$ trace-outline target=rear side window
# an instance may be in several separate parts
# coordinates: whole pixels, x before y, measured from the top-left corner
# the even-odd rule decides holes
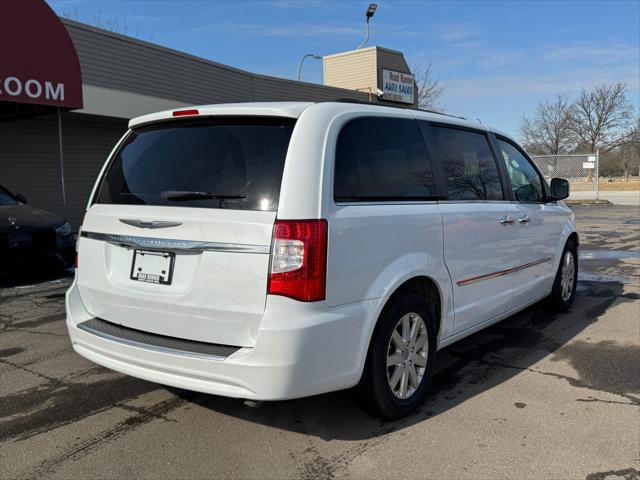
[[[103,180],[96,203],[117,204],[163,205],[251,210],[277,210],[284,163],[295,120],[282,118],[256,117],[219,117],[176,121],[142,127],[131,132],[115,156]]]
[[[365,117],[350,121],[342,129],[338,137],[335,160],[334,193],[335,200],[344,202],[374,200],[422,200],[436,198],[436,189],[433,174],[419,126],[415,120],[410,119],[375,117]]]
[[[440,161],[446,179],[448,200],[503,200],[503,191],[499,171],[486,135],[482,133],[454,128],[435,126],[427,127],[429,142],[429,149],[435,160]]]

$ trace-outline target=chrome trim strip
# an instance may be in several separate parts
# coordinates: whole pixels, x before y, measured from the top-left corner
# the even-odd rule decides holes
[[[436,205],[439,201],[433,201],[428,201],[361,201],[346,202],[344,201],[336,202],[334,200],[334,204],[338,206],[375,206],[398,205]]]
[[[220,361],[224,361],[227,357],[215,355],[210,355],[194,352],[190,352],[152,345],[118,337],[88,327],[81,323],[76,325],[76,327],[88,333],[95,335],[104,339],[125,345],[161,353],[167,353],[186,357]]]
[[[142,220],[121,218],[118,220],[122,223],[132,226],[142,228],[156,229],[161,228],[174,227],[182,225],[182,222],[168,221],[148,221]]]
[[[483,200],[475,199],[473,200],[439,200],[438,203],[443,204],[516,204],[519,203],[514,201],[508,200]]]
[[[145,249],[149,250],[174,251],[192,253],[199,253],[205,251],[236,253],[270,254],[270,245],[240,244],[172,239],[164,239],[160,238],[100,233],[81,230],[81,237],[101,241],[120,246]]]
[[[490,279],[509,274],[524,270],[524,269],[532,267],[551,260],[550,256],[541,259],[524,264],[514,267],[494,272],[487,274],[476,276],[461,280],[456,282],[458,286],[464,286],[472,284],[481,281]]]

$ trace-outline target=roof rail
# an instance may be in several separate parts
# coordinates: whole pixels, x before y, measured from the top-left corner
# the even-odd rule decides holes
[[[338,98],[338,99],[322,102],[319,103],[328,103],[332,102],[339,103],[349,103],[367,105],[388,107],[391,108],[397,108],[405,110],[412,110],[446,116],[463,120],[468,120],[464,117],[460,116],[436,111],[427,109],[423,109],[412,106],[408,106],[406,107],[402,106],[383,103],[376,103],[360,100],[349,98]]]

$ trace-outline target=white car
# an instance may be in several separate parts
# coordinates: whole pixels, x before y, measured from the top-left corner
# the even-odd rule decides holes
[[[344,102],[323,103],[256,103],[202,106],[134,118],[100,173],[85,215],[78,244],[78,270],[67,296],[67,324],[74,350],[97,364],[140,378],[185,389],[255,401],[289,399],[354,387],[363,402],[387,420],[407,415],[425,399],[438,350],[546,298],[558,309],[567,310],[574,299],[577,275],[578,237],[572,212],[560,201],[568,196],[567,180],[554,179],[549,187],[524,150],[509,136],[455,117],[405,109]]]

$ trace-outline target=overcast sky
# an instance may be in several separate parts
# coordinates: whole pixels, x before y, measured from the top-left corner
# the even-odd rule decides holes
[[[635,108],[640,110],[640,4],[639,0],[617,1],[542,1],[530,2],[400,1],[378,0],[378,9],[371,23],[370,45],[378,45],[403,51],[410,65],[433,63],[436,74],[446,86],[442,100],[448,112],[475,119],[515,135],[522,114],[532,112],[537,102],[562,92],[572,95],[599,82],[626,81]],[[356,48],[364,37],[363,20],[368,1],[169,1],[49,0],[50,4],[58,14],[89,23],[114,19],[127,28],[130,35],[182,51],[253,72],[295,79],[298,60],[306,53],[329,54]],[[303,68],[303,80],[322,83],[322,62],[308,58]]]

